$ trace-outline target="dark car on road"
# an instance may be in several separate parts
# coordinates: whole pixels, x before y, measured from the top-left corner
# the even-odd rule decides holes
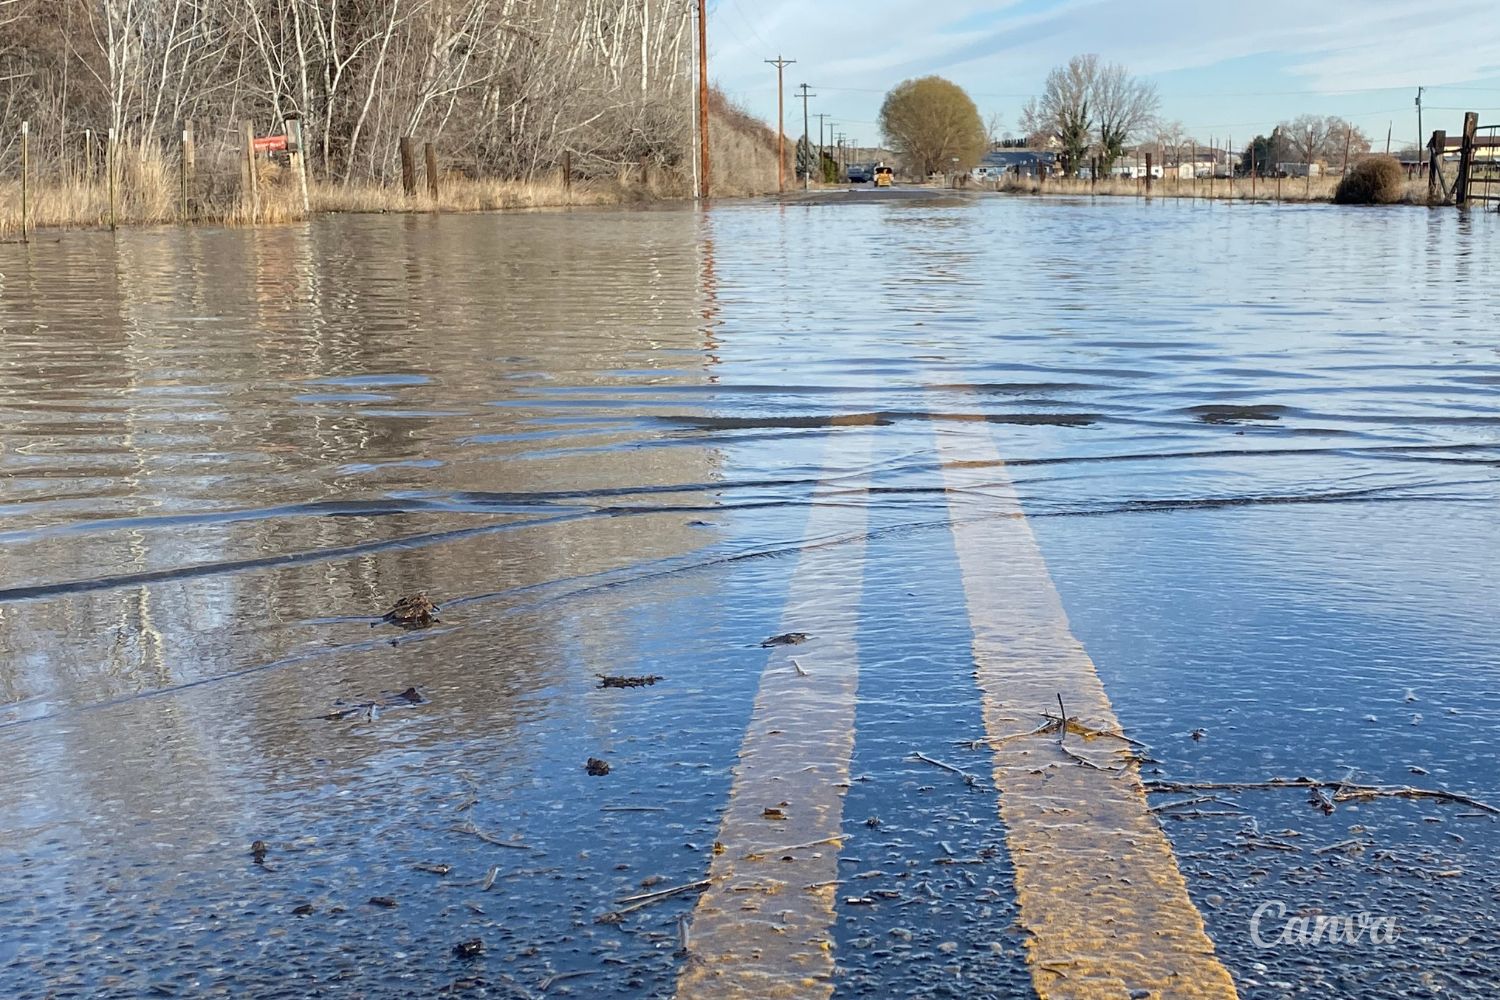
[[[872,167],[868,164],[850,164],[845,172],[849,183],[869,183],[872,179]]]

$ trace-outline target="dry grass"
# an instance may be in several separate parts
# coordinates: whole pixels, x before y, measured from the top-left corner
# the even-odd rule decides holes
[[[439,211],[446,212],[475,212],[518,209],[617,204],[631,200],[626,183],[575,182],[570,188],[565,187],[560,178],[548,181],[506,181],[455,176],[443,179],[435,202],[423,185],[415,196],[407,196],[399,189],[370,184],[341,185],[316,185],[310,195],[313,212],[386,213]]]
[[[1334,202],[1342,204],[1390,204],[1400,202],[1406,194],[1406,178],[1400,163],[1394,157],[1376,156],[1360,161],[1339,183],[1334,195]]]
[[[1169,177],[1152,181],[1149,194],[1154,197],[1248,201],[1332,202],[1339,181],[1333,177],[1267,179],[1263,178],[1207,179],[1191,180]],[[1148,193],[1144,180],[1113,178],[1094,182],[1072,179],[1049,179],[1044,182],[1021,176],[1005,176],[993,188],[1004,193],[1088,195],[1119,197],[1144,197]],[[1427,204],[1426,180],[1402,180],[1403,191],[1396,201],[1408,204]]]
[[[776,133],[715,89],[709,103],[711,115],[709,132],[711,155],[710,193],[716,197],[747,197],[775,192],[778,188]],[[795,141],[786,143],[789,158],[795,157]],[[789,165],[787,172],[788,179],[795,173]]]
[[[399,188],[367,183],[348,185],[311,181],[307,198],[311,212],[462,212],[628,204],[684,198],[691,194],[691,177],[655,166],[630,166],[609,177],[578,179],[566,187],[559,175],[528,181],[474,178],[453,172],[442,177],[436,202],[429,196],[420,169],[418,194],[409,197]],[[243,162],[233,148],[215,152],[200,151],[193,202],[183,213],[178,165],[149,150],[122,149],[119,155],[116,218],[117,225],[144,225],[192,221],[236,225],[285,223],[306,217],[297,173],[267,160],[258,161],[255,198],[244,190]],[[712,193],[717,197],[751,196],[776,190],[777,181],[774,132],[719,96],[711,105]],[[96,179],[60,176],[66,172],[38,169],[29,192],[29,223],[31,230],[101,228],[109,225],[109,194],[102,167]],[[17,239],[21,224],[19,180],[0,178],[0,241]]]

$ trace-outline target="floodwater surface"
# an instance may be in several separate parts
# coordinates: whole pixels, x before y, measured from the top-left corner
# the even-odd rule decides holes
[[[1500,995],[1500,639],[1494,630],[1500,511],[1500,218],[1448,210],[873,196],[823,203],[520,215],[321,218],[301,227],[76,234],[0,249],[0,989],[8,997],[735,997],[1482,997]],[[379,618],[399,597],[420,591],[441,606],[431,627],[405,631]]]

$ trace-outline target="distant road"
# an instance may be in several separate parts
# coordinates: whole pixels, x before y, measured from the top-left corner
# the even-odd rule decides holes
[[[868,185],[851,185],[842,187],[808,191],[789,191],[777,198],[786,203],[840,204],[873,201],[902,201],[913,200],[958,199],[968,200],[989,192],[920,185],[901,185],[885,188],[878,188]]]

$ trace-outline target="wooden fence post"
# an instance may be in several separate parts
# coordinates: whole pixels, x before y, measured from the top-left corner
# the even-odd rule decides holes
[[[572,155],[570,150],[565,150],[563,156],[562,181],[565,192],[571,192],[572,178]]]
[[[297,175],[303,208],[304,217],[310,215],[310,201],[307,180],[305,154],[303,144],[301,118],[290,118],[283,121],[283,134],[287,137],[289,164]]]
[[[416,191],[415,163],[414,159],[413,140],[411,136],[402,136],[399,140],[399,151],[401,166],[402,185],[404,194],[409,197],[414,196]]]
[[[190,221],[195,169],[195,143],[194,130],[191,123],[187,123],[181,132],[180,165],[180,215],[182,222]]]
[[[109,128],[107,135],[107,142],[105,156],[105,162],[108,190],[108,217],[110,230],[114,231],[117,227],[117,192],[116,133],[114,128]]]
[[[1437,204],[1440,191],[1446,197],[1446,186],[1442,178],[1442,162],[1446,147],[1447,138],[1445,130],[1438,130],[1433,133],[1428,145],[1429,160],[1428,165],[1428,204]]]
[[[436,209],[439,196],[438,166],[435,145],[431,142],[426,142],[423,147],[426,181],[428,193],[433,202],[434,209]]]
[[[1153,175],[1153,154],[1149,152],[1145,156],[1146,162],[1145,189],[1146,196],[1150,197],[1152,191]]]
[[[245,155],[244,159],[247,181],[246,191],[249,198],[250,222],[253,226],[258,221],[258,180],[255,161],[254,140],[254,129],[253,122],[247,120],[242,123]]]
[[[1474,112],[1466,112],[1464,118],[1459,169],[1455,189],[1455,202],[1461,207],[1467,204],[1470,186],[1470,175],[1473,164],[1473,154],[1479,116]]]
[[[21,177],[20,181],[21,197],[21,223],[20,230],[22,243],[28,242],[29,232],[29,122],[24,120],[21,124]]]

